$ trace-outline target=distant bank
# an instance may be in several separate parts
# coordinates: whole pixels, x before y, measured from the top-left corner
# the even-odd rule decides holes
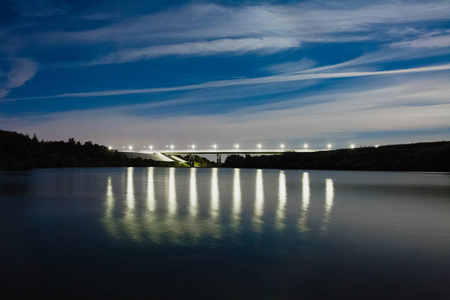
[[[252,168],[302,169],[366,170],[393,171],[415,171],[450,172],[450,142],[432,142],[401,145],[396,145],[350,149],[344,149],[329,151],[306,153],[287,152],[281,155],[259,156],[229,156],[221,167]],[[49,142],[45,141],[39,141],[36,136],[31,137],[19,133],[0,130],[0,170],[32,169],[37,168],[90,167],[146,167],[150,166],[161,167],[189,167],[185,163],[174,161],[159,161],[138,157],[128,156],[123,153],[111,150],[104,146],[87,142],[83,144],[74,140]],[[196,167],[212,167],[216,165],[202,157],[196,156]]]
[[[398,145],[390,145],[386,146],[349,149],[342,149],[330,151],[303,153],[287,152],[282,155],[264,156],[252,157],[232,156],[228,157],[222,167],[255,168],[298,169],[349,170],[392,171],[415,171],[438,172],[450,172],[450,142],[431,142],[429,143],[421,143]]]

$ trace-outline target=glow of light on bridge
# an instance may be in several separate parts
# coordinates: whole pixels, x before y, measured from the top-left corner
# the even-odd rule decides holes
[[[306,224],[307,222],[309,205],[310,203],[310,190],[309,173],[305,172],[304,171],[302,178],[302,201],[301,212],[299,220],[299,228],[301,232],[305,232],[308,229]]]
[[[284,171],[280,171],[279,176],[278,200],[278,208],[276,214],[276,228],[281,231],[285,228],[284,220],[285,218],[285,208],[287,200],[286,186],[286,182],[285,175]]]

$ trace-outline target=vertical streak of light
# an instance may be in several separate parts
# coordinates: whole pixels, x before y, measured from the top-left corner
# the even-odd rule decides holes
[[[106,215],[108,216],[112,216],[112,212],[114,208],[114,197],[112,187],[111,177],[108,177],[107,187],[106,198]]]
[[[133,172],[133,167],[129,167],[127,170],[127,182],[126,197],[127,209],[130,213],[135,207],[135,200],[134,191]]]
[[[117,235],[117,231],[116,224],[114,218],[113,213],[115,202],[112,186],[111,177],[108,177],[107,187],[106,194],[106,200],[105,215],[103,219],[104,224],[108,233],[112,235],[112,236],[116,236]]]
[[[239,228],[240,217],[241,211],[241,200],[242,196],[241,193],[240,176],[240,172],[239,168],[234,170],[233,189],[233,221],[232,225],[235,229]]]
[[[299,222],[299,227],[300,231],[304,232],[308,229],[306,224],[307,222],[309,205],[310,203],[310,190],[309,173],[305,172],[304,171],[302,178],[302,204],[300,217]]]
[[[189,202],[190,204],[189,208],[190,214],[192,217],[196,217],[198,212],[198,201],[197,190],[196,175],[196,171],[198,171],[194,168],[190,168],[190,181],[189,198]]]
[[[279,230],[283,230],[285,227],[284,221],[285,215],[285,208],[287,200],[286,189],[286,182],[285,175],[284,171],[280,171],[279,176],[279,190],[278,197],[279,203],[276,215],[276,228]]]
[[[154,168],[153,167],[149,167],[151,168],[148,168],[147,182],[147,205],[148,209],[150,212],[154,212],[156,207],[154,189],[154,180],[153,176],[154,172]]]
[[[147,175],[147,209],[150,213],[145,215],[145,232],[148,238],[157,244],[160,240],[160,232],[157,220],[157,217],[155,213],[156,209],[156,203],[154,183],[154,167],[149,167]]]
[[[211,210],[210,214],[214,219],[218,217],[219,213],[219,196],[218,175],[218,171],[217,167],[212,169],[211,178]]]
[[[333,180],[331,179],[326,179],[325,184],[325,202],[324,207],[325,211],[324,213],[321,231],[322,234],[325,234],[328,230],[329,223],[333,205],[334,203],[334,187]]]
[[[174,169],[173,167],[169,169],[169,174],[168,201],[168,213],[170,217],[175,217],[176,215],[177,206],[176,199],[176,192],[175,171],[175,167]]]
[[[263,214],[264,206],[264,197],[263,178],[263,174],[262,170],[258,169],[256,175],[255,200],[255,207],[253,221],[254,230],[260,232],[262,228],[263,222],[262,218]]]
[[[139,231],[136,220],[134,185],[133,173],[134,169],[132,166],[127,169],[127,177],[126,200],[126,208],[124,217],[125,227],[128,233],[132,239],[136,241],[140,241]]]

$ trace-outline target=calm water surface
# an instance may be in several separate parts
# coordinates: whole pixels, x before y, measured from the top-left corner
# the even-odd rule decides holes
[[[106,299],[147,298],[163,298],[318,299],[450,299],[450,174],[429,173],[365,172],[229,169],[119,168],[99,169],[49,169],[20,172],[0,172],[0,273],[1,287],[15,298],[22,293],[33,298],[63,296],[67,297],[96,296]]]

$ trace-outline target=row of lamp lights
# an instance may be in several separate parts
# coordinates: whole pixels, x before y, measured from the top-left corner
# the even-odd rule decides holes
[[[166,145],[166,148],[171,148],[169,149],[174,150],[174,145]],[[239,149],[239,144],[234,144],[233,146],[235,150]],[[188,145],[188,148],[194,150],[196,146],[194,145]],[[356,147],[355,144],[351,144],[349,148],[354,149]],[[214,149],[217,149],[217,145],[215,144],[214,144],[210,146]],[[332,149],[332,144],[328,144],[327,147],[329,150]],[[285,148],[285,144],[280,144],[280,148],[283,149]],[[307,145],[309,144],[304,144],[304,149],[307,150],[309,146]],[[257,144],[257,148],[260,150],[262,146],[261,144]],[[153,146],[151,145],[147,148],[152,151],[153,151]],[[128,146],[128,150],[133,150],[133,146]],[[109,146],[109,150],[112,150],[112,148],[113,147]],[[377,148],[380,146],[378,145],[374,146]],[[124,145],[122,149],[126,149]],[[146,148],[146,146],[143,147]]]

